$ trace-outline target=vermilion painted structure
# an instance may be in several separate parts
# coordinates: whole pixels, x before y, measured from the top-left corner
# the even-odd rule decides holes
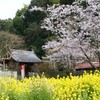
[[[77,64],[76,68],[74,69],[92,69],[92,67],[88,62],[85,62]],[[96,68],[100,67],[99,64],[99,62],[92,62],[93,64]]]

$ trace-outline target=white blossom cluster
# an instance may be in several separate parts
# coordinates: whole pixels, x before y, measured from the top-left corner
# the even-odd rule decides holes
[[[32,5],[31,9],[29,9],[30,12],[37,11],[44,11],[43,8],[35,6],[33,7]]]
[[[50,41],[46,43],[43,47],[43,49],[44,49],[48,52],[47,56],[53,58],[65,56],[73,56],[74,58],[81,57],[85,58],[86,56],[90,57],[94,57],[96,53],[99,58],[100,58],[100,0],[92,0],[88,2],[88,5],[86,9],[85,9],[81,6],[76,4],[72,5],[54,5],[48,8],[47,10],[48,14],[47,18],[45,18],[43,23],[41,27],[42,28],[46,28],[44,29],[52,31],[52,33],[57,35],[57,40]],[[99,52],[99,56],[98,54]]]

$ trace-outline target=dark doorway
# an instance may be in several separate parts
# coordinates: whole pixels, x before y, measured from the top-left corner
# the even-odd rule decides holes
[[[31,72],[32,71],[31,66],[31,64],[25,64],[25,77],[29,77],[29,72]]]

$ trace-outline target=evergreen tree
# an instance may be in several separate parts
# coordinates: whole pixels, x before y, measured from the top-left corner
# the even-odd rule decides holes
[[[67,5],[67,4],[71,5],[75,0],[60,0],[60,4],[64,4]]]

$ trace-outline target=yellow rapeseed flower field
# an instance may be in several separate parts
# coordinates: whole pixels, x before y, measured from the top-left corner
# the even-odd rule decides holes
[[[12,78],[2,77],[0,77],[0,100],[100,100],[100,72],[95,72],[94,74],[90,73],[91,74],[85,73],[83,75],[79,77],[80,76],[74,76],[64,77],[60,78],[58,75],[57,78],[46,78],[45,76],[39,77],[40,76],[34,77],[26,78],[23,80],[16,80]]]

